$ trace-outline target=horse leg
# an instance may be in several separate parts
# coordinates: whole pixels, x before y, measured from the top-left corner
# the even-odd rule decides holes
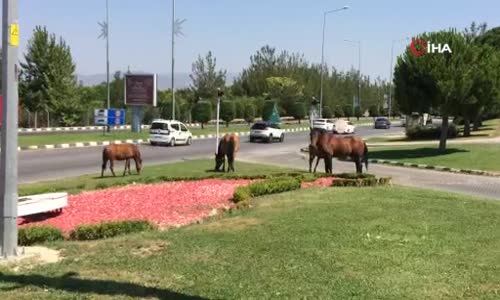
[[[312,171],[312,164],[314,160],[315,156],[313,153],[309,152],[309,173],[313,172]]]
[[[127,167],[129,164],[129,159],[126,159],[125,162],[125,166],[123,174],[124,177],[126,175]]]
[[[362,164],[361,157],[355,157],[356,170],[357,173],[360,174],[362,173]]]
[[[127,166],[129,175],[132,175],[130,168],[131,162],[130,164],[130,160],[128,160],[128,165]],[[136,165],[137,167],[137,162]]]
[[[314,169],[314,173],[316,173],[317,169],[318,166],[320,161],[320,157],[318,156],[317,156],[316,163]]]
[[[331,174],[333,173],[333,156],[329,154],[327,154],[325,158],[325,172]]]
[[[114,177],[116,177],[114,170],[114,163],[113,159],[110,159],[110,169]]]
[[[104,158],[103,161],[101,173],[101,177],[103,177],[104,171],[105,171],[108,159],[106,158]]]

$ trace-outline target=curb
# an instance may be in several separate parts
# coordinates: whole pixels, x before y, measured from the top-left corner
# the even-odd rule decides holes
[[[379,159],[368,159],[369,163],[380,164],[384,164],[394,166],[410,168],[414,168],[428,170],[433,170],[443,172],[459,173],[464,174],[473,175],[477,175],[493,177],[500,177],[500,173],[480,170],[468,169],[460,169],[448,167],[423,164],[412,163],[396,161]],[[300,151],[302,153],[308,153],[308,148],[301,148]]]
[[[54,127],[32,128],[19,128],[17,133],[34,133],[55,132],[64,132],[81,131],[102,130],[104,126],[81,126],[79,127]],[[115,130],[119,129],[123,130],[127,129],[131,129],[131,125],[123,125],[121,126],[110,126],[110,128]],[[184,125],[188,127],[196,127],[200,125],[197,123],[189,123]],[[151,125],[141,125],[141,129],[149,129]]]
[[[381,164],[385,164],[389,165],[396,166],[411,168],[415,168],[428,170],[432,170],[444,172],[458,173],[472,175],[477,175],[493,177],[500,177],[500,173],[493,172],[480,170],[468,169],[460,169],[448,167],[423,164],[420,164],[403,162],[387,160],[377,159],[370,159],[368,160],[370,163]]]
[[[57,149],[80,148],[100,146],[106,146],[112,144],[134,143],[135,144],[149,144],[149,139],[128,139],[126,140],[103,141],[95,142],[95,141],[60,144],[50,145],[26,146],[18,147],[18,151],[38,150]],[[204,135],[192,136],[193,140],[211,139],[217,136],[214,134]],[[284,129],[285,132],[300,132],[307,131],[310,129],[307,127],[299,127],[301,128]],[[243,132],[235,132],[236,135],[241,136],[246,136],[250,135],[250,131],[245,131]]]

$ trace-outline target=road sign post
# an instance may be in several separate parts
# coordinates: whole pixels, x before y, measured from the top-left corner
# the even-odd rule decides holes
[[[6,258],[13,256],[17,256],[17,244],[18,240],[17,223],[17,208],[18,194],[17,190],[18,164],[17,150],[18,144],[18,74],[17,57],[19,41],[19,26],[17,20],[17,0],[3,0],[2,45],[2,100],[2,129],[1,131],[0,178],[0,251],[1,257]]]

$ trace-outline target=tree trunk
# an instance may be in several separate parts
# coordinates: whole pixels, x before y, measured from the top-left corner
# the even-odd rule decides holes
[[[357,118],[357,121],[359,121],[359,117],[355,117]]]
[[[448,133],[449,123],[449,119],[448,115],[443,115],[442,117],[441,134],[439,146],[439,150],[441,151],[445,151],[446,149],[446,144]]]
[[[301,124],[301,119],[299,118],[298,120],[298,124]]]
[[[481,118],[482,109],[481,111],[480,109],[481,113],[478,113],[475,117],[473,123],[473,131],[475,131],[479,130],[479,127],[482,126],[482,116]]]
[[[35,113],[34,120],[34,127],[36,130],[38,123],[37,113],[36,111],[35,111],[34,115]]]
[[[470,135],[470,119],[471,118],[467,117],[465,118],[464,119],[464,134],[463,132],[464,137],[469,137]]]
[[[226,121],[226,127],[229,127],[229,121]]]
[[[201,129],[204,129],[204,125],[202,121],[201,124]]]

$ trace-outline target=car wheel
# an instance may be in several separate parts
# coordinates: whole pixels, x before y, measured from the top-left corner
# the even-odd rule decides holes
[[[250,143],[253,143],[254,141],[254,139],[250,137],[249,140]]]
[[[188,145],[188,146],[192,144],[192,139],[190,136],[187,140],[186,145]]]
[[[155,142],[150,142],[151,147],[152,146],[156,146],[158,144]]]
[[[170,141],[169,146],[174,147],[175,145],[175,138],[172,138]]]
[[[281,134],[280,138],[280,142],[283,142],[284,140],[284,134]]]
[[[273,140],[273,135],[271,135],[273,134],[269,135],[268,139],[268,143],[271,143]]]

